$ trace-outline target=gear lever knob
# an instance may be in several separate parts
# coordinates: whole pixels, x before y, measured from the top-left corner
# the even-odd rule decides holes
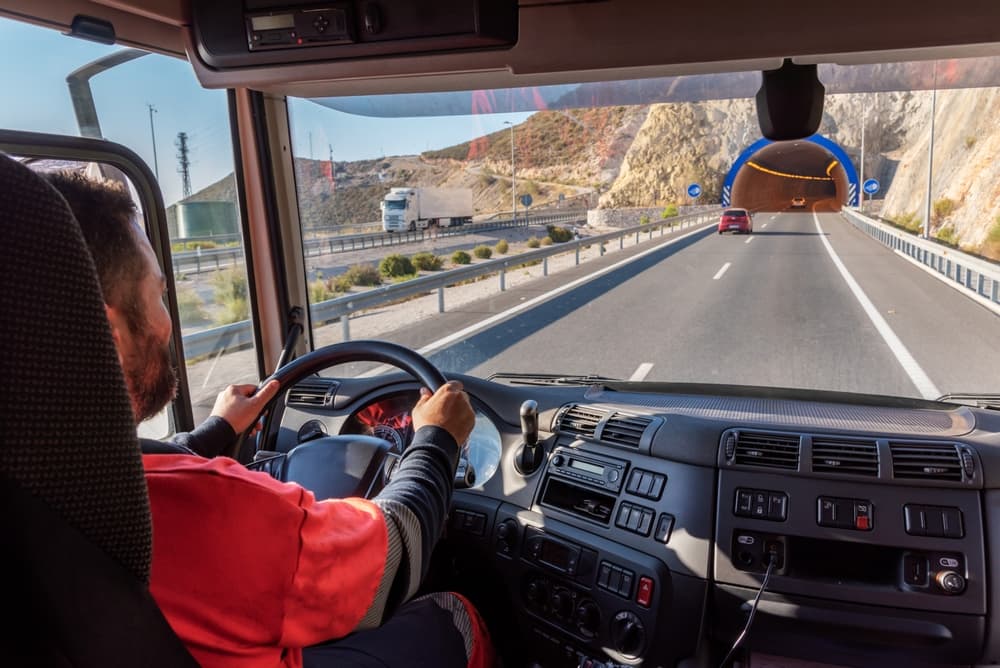
[[[536,446],[538,439],[538,405],[536,401],[528,399],[521,404],[520,411],[521,430],[524,441],[527,446]]]

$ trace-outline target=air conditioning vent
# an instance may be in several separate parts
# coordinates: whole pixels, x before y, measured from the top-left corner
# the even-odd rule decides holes
[[[629,447],[639,447],[643,434],[652,422],[652,418],[635,416],[615,412],[607,421],[601,433],[600,440],[607,443]]]
[[[957,448],[951,444],[923,443],[908,443],[890,442],[889,446],[892,458],[893,477],[897,479],[912,479],[963,482],[962,464]]]
[[[735,451],[735,464],[780,469],[794,470],[798,469],[800,439],[797,435],[757,433],[740,431],[738,436]]]
[[[586,439],[593,439],[598,425],[606,416],[605,412],[598,409],[576,405],[572,405],[562,411],[556,420],[556,430],[562,433],[573,435]]]
[[[812,467],[814,472],[845,474],[874,477],[878,477],[879,469],[878,450],[876,441],[859,441],[818,437],[814,437],[812,443]]]
[[[336,381],[312,378],[300,382],[288,391],[287,405],[293,406],[312,407],[310,408],[329,406],[332,402],[333,393],[339,385]]]

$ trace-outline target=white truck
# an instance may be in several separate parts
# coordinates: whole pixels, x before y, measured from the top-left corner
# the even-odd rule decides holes
[[[424,229],[431,225],[446,227],[460,225],[471,222],[473,211],[473,195],[471,189],[431,187],[393,187],[380,203],[382,214],[382,224],[384,232],[407,231]]]

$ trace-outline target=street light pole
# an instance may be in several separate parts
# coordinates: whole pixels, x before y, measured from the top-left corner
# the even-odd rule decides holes
[[[865,138],[867,111],[867,105],[863,93],[862,102],[863,112],[862,116],[861,137],[860,175],[859,181],[861,186],[858,195],[860,199],[860,211],[864,213],[864,201],[865,193],[864,189],[865,177],[864,166],[865,168]]]
[[[930,219],[932,211],[932,180],[933,170],[935,122],[936,110],[936,60],[934,66],[934,86],[932,90],[932,97],[930,127],[926,192],[925,213],[923,229],[923,238],[929,238],[930,226]]]
[[[511,161],[511,180],[512,202],[512,215],[514,220],[516,221],[516,190],[515,167],[515,155],[514,132],[514,123],[510,121],[505,121],[504,124],[510,126]]]
[[[159,180],[158,171],[158,163],[153,114],[158,112],[152,103],[146,103],[149,110],[150,122],[151,137],[154,161],[154,173],[157,181]]]

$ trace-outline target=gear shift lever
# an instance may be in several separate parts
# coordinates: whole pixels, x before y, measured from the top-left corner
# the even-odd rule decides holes
[[[529,475],[539,468],[543,459],[543,449],[538,443],[538,406],[535,400],[525,400],[520,407],[520,416],[523,444],[516,455],[515,460],[515,466],[522,475]]]

